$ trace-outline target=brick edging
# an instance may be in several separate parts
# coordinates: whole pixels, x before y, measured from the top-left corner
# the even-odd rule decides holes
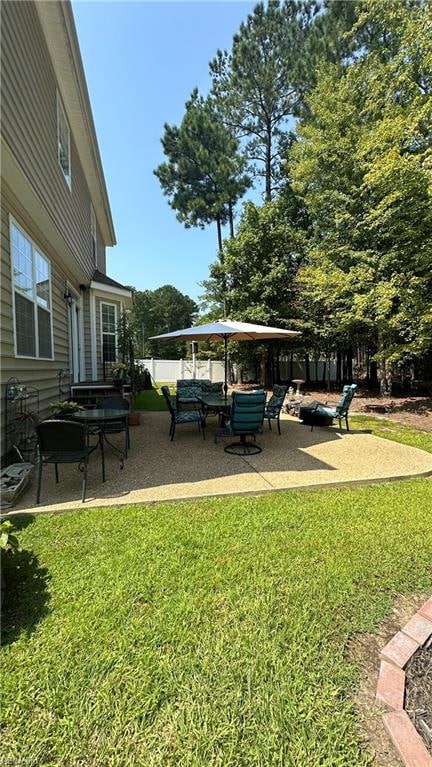
[[[423,741],[404,709],[405,691],[405,666],[416,651],[432,638],[432,596],[412,617],[400,631],[385,645],[380,655],[381,661],[376,696],[376,702],[386,708],[388,712],[383,715],[384,725],[405,767],[432,767],[432,758]]]

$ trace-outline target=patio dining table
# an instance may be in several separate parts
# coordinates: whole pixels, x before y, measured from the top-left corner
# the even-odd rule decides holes
[[[79,411],[73,414],[73,419],[84,423],[87,427],[94,425],[98,427],[97,433],[102,455],[102,467],[103,481],[105,482],[104,444],[106,444],[111,450],[120,460],[120,468],[124,469],[124,461],[127,456],[127,419],[130,411],[122,409],[96,408],[97,409]],[[107,438],[107,431],[109,425],[119,421],[124,422],[125,430],[125,445],[124,450],[117,445],[115,445]]]
[[[218,415],[222,426],[229,418],[232,402],[231,397],[219,396],[210,394],[206,395],[204,394],[199,397],[204,414],[214,413]]]

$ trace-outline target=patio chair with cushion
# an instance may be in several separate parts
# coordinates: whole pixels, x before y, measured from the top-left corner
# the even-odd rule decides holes
[[[178,409],[185,405],[191,405],[195,406],[200,405],[200,399],[202,392],[203,384],[210,384],[210,380],[190,379],[178,379],[176,385],[176,404]]]
[[[125,453],[126,459],[130,445],[130,438],[128,417],[125,419],[121,419],[105,422],[103,428],[105,434],[113,434],[125,432]],[[130,412],[130,402],[119,395],[114,395],[105,399],[103,403],[103,409],[120,410],[126,410]]]
[[[249,393],[234,391],[232,397],[232,403],[230,419],[224,428],[220,429],[215,432],[215,443],[220,436],[240,436],[240,441],[229,444],[224,448],[225,452],[236,455],[252,455],[262,452],[262,448],[254,443],[246,441],[248,436],[253,436],[255,441],[257,432],[261,434],[264,417],[264,413],[266,401],[266,394],[262,389]]]
[[[331,419],[338,418],[339,422],[339,428],[342,429],[342,419],[345,418],[346,430],[349,431],[348,412],[358,386],[354,384],[344,386],[342,396],[337,405],[333,408],[325,404],[317,403],[315,407],[311,412],[310,416],[311,430],[312,431],[314,425],[327,425],[326,419]]]
[[[197,423],[199,431],[202,431],[204,440],[205,436],[206,419],[202,412],[197,410],[179,410],[174,403],[173,399],[170,394],[169,387],[163,385],[161,389],[171,416],[171,423],[169,433],[172,442],[173,441],[177,424],[193,423]]]
[[[41,491],[42,471],[44,464],[54,464],[56,482],[59,483],[58,464],[63,463],[78,463],[83,476],[82,481],[82,502],[85,502],[88,459],[91,453],[96,449],[98,445],[90,447],[87,444],[87,432],[84,425],[73,421],[61,420],[48,420],[41,423],[36,427],[39,459],[36,503],[39,504]],[[102,451],[102,465],[104,457]],[[101,447],[103,452],[103,444]]]
[[[279,434],[281,434],[280,423],[280,415],[288,387],[283,385],[274,384],[272,395],[267,403],[265,409],[264,418],[268,420],[269,429],[271,430],[271,419],[276,420]]]

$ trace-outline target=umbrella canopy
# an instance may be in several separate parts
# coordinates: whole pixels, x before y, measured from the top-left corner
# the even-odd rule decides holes
[[[299,331],[288,330],[255,324],[247,323],[227,319],[217,320],[217,321],[201,325],[198,325],[164,334],[151,337],[151,340],[176,339],[184,338],[190,341],[219,341],[235,337],[235,340],[254,340],[280,338],[286,338],[299,335]]]
[[[152,340],[184,339],[190,341],[224,341],[225,359],[225,382],[224,387],[226,395],[227,389],[227,342],[230,338],[237,341],[244,340],[255,340],[278,339],[288,338],[299,335],[299,331],[288,330],[255,324],[240,322],[228,319],[222,319],[206,324],[198,325],[164,334],[151,337]]]

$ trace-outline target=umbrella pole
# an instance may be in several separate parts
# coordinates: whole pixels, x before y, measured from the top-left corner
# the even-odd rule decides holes
[[[224,388],[225,400],[227,397],[228,385],[227,381],[228,375],[228,354],[227,341],[228,343],[227,335],[225,335],[224,338],[224,369],[225,373]]]

